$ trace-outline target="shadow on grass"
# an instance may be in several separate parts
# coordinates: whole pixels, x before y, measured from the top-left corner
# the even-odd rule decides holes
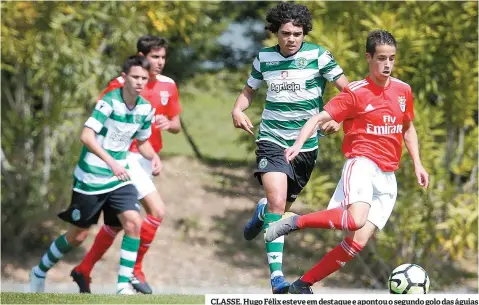
[[[204,160],[210,169],[210,173],[218,183],[205,185],[205,189],[209,192],[215,192],[224,197],[244,197],[251,201],[251,207],[245,210],[232,209],[219,216],[212,217],[215,223],[214,230],[220,232],[221,238],[215,240],[216,253],[220,259],[240,268],[246,269],[264,270],[264,279],[269,279],[269,273],[262,234],[252,241],[245,241],[243,235],[243,228],[251,216],[258,199],[264,196],[262,188],[253,176],[255,166],[254,162],[222,160]],[[344,237],[343,232],[317,229],[310,229],[287,236],[284,251],[283,270],[288,280],[294,280],[314,265],[329,251],[338,245]],[[323,285],[330,287],[343,287],[377,289],[386,290],[390,272],[396,267],[393,262],[385,262],[378,257],[377,244],[376,240],[372,239],[362,252],[332,277],[328,277],[322,281]],[[438,274],[435,270],[430,273],[433,282],[432,286],[441,287],[455,285],[465,279],[478,278],[476,273],[466,272],[452,263],[442,265]],[[294,204],[292,210],[300,214],[311,212],[302,206],[298,210]],[[449,274],[445,278],[443,274]]]
[[[221,217],[214,217],[214,231],[220,231],[221,239],[215,240],[216,254],[220,260],[225,261],[234,266],[247,270],[263,270],[263,280],[269,279],[269,272],[262,233],[252,241],[246,241],[243,237],[243,227],[252,215],[253,205],[249,211],[236,211],[227,212]],[[343,237],[341,232],[317,229],[308,229],[303,231],[296,232],[285,237],[285,243],[283,261],[283,271],[287,280],[294,281],[306,271],[317,263],[326,253],[339,244]],[[315,286],[340,287],[387,290],[388,276],[395,266],[389,263],[383,264],[377,257],[375,240],[371,240],[369,245],[357,256],[338,272],[334,276],[328,277]],[[477,293],[477,288],[461,286],[464,280],[477,278],[477,274],[472,272],[465,272],[453,264],[447,264],[429,274],[431,278],[431,291],[438,290],[448,287],[464,289],[470,293]]]
[[[252,241],[246,241],[243,236],[243,225],[248,221],[251,216],[253,205],[251,210],[238,212],[236,209],[226,213],[221,217],[214,217],[215,226],[214,231],[220,231],[222,238],[215,240],[216,253],[221,260],[225,261],[234,266],[245,269],[263,270],[263,279],[269,279],[269,272],[262,233]],[[283,264],[283,271],[287,279],[291,281],[296,279],[318,262],[321,257],[322,257],[342,240],[341,233],[324,230],[307,230],[286,236],[285,241]],[[341,270],[342,274],[333,278],[329,278],[324,281],[324,284],[330,287],[368,287],[368,285],[356,277],[357,268],[354,264],[350,264]],[[369,285],[369,288],[382,288],[380,287],[374,287]]]
[[[49,248],[52,242],[64,233],[67,227],[60,219],[50,222],[53,224],[46,227],[38,227],[35,231],[30,234],[29,238],[23,239],[23,243],[14,247],[10,247],[9,246],[13,240],[5,238],[2,233],[2,262],[1,266],[2,274],[6,275],[5,268],[7,268],[7,263],[9,269],[26,268],[31,268],[39,263],[43,255]],[[87,251],[88,250],[80,246],[66,254],[62,259],[62,261],[75,264],[81,262]],[[96,231],[91,230],[90,234],[91,239]]]

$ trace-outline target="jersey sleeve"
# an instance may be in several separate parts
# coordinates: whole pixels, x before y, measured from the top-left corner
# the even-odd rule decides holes
[[[338,65],[333,56],[328,50],[324,50],[324,51],[318,58],[318,68],[321,75],[330,82],[337,80],[340,76],[344,74],[342,68]]]
[[[111,99],[99,99],[96,104],[94,109],[91,115],[85,123],[84,126],[90,128],[96,132],[96,133],[100,133],[106,121],[111,114],[113,110],[112,103]]]
[[[181,113],[182,110],[179,101],[179,95],[178,90],[176,84],[172,84],[170,92],[169,100],[167,104],[166,114],[170,119],[175,116],[176,116]]]
[[[404,121],[412,121],[414,117],[414,112],[413,97],[410,87],[406,95],[406,109],[404,115]]]
[[[354,118],[357,114],[357,101],[356,97],[352,91],[347,87],[345,87],[342,92],[329,101],[324,107],[324,110],[328,112],[333,119],[337,122],[340,123],[347,119]]]
[[[250,75],[247,81],[247,85],[253,89],[253,90],[257,90],[260,86],[261,85],[263,80],[263,76],[261,72],[260,62],[259,59],[259,54],[254,60],[252,66]]]
[[[135,135],[135,138],[141,141],[145,141],[146,140],[150,137],[152,133],[151,129],[151,125],[152,119],[154,115],[154,109],[152,109],[147,116],[143,124],[140,129],[139,129]]]

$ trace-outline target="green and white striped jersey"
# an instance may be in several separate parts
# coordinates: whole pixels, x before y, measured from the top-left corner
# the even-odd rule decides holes
[[[141,140],[147,140],[151,134],[151,122],[154,112],[149,102],[140,96],[137,97],[136,106],[130,110],[125,103],[121,96],[121,88],[111,91],[107,93],[98,101],[92,114],[83,126],[93,129],[96,133],[96,139],[101,146],[122,166],[128,169],[128,166],[126,158],[131,144],[134,138]],[[74,181],[73,190],[80,193],[87,194],[100,194],[109,192],[133,182],[129,181],[120,181],[105,162],[95,154],[88,151],[87,147],[83,146],[79,160],[74,172]]]
[[[285,148],[292,146],[302,128],[309,118],[323,110],[323,95],[327,81],[336,81],[344,72],[334,59],[330,52],[321,46],[310,43],[304,42],[297,53],[288,57],[281,56],[278,45],[260,50],[252,65],[252,71],[246,84],[256,91],[264,81],[268,84],[265,108],[263,112],[257,141],[271,141]],[[305,142],[301,151],[311,151],[318,147],[316,134]]]

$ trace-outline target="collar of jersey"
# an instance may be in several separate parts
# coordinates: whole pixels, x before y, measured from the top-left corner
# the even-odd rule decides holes
[[[392,83],[392,81],[393,80],[389,79],[389,84],[383,87],[378,85],[371,79],[369,75],[368,75],[366,79],[367,82],[375,89],[379,91],[383,91],[389,89]]]
[[[123,87],[120,87],[122,88],[118,88],[120,89],[120,94],[119,92],[121,100],[125,105],[125,106],[130,112],[134,110],[136,107],[138,103],[140,95],[137,96],[135,105],[130,109],[130,108],[123,98],[123,94],[122,96],[123,91]]]
[[[301,46],[298,50],[298,51],[291,55],[286,57],[281,54],[279,44],[276,45],[275,48],[279,55],[286,59],[294,57],[303,47],[304,45],[304,41],[303,41]]]

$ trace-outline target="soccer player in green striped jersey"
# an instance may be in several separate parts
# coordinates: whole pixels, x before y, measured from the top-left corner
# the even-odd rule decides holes
[[[142,222],[137,201],[137,191],[129,178],[127,158],[128,151],[133,139],[137,139],[138,149],[143,156],[152,162],[153,174],[159,174],[161,162],[148,140],[151,134],[151,121],[154,113],[150,103],[139,95],[148,81],[150,65],[146,57],[134,55],[124,62],[122,75],[125,80],[125,86],[109,92],[98,101],[92,114],[85,123],[80,138],[84,145],[74,172],[72,200],[69,207],[58,214],[61,219],[71,224],[66,233],[57,238],[42,257],[40,263],[32,268],[30,275],[30,284],[31,292],[43,292],[46,274],[64,255],[80,245],[88,235],[91,225],[96,224],[102,211],[117,214],[125,233],[121,246],[119,274],[117,284],[117,294],[133,294],[129,281],[132,275],[140,243],[140,231]]]
[[[244,112],[250,105],[254,93],[264,81],[268,85],[265,105],[256,141],[257,146],[256,153],[257,168],[254,174],[263,186],[267,197],[259,200],[252,219],[245,225],[244,236],[247,240],[251,240],[268,227],[269,223],[279,220],[291,205],[308,182],[316,161],[318,150],[318,141],[315,134],[305,142],[298,157],[289,164],[284,158],[284,150],[293,145],[301,129],[309,118],[321,111],[323,107],[323,97],[327,82],[332,82],[340,91],[347,85],[348,80],[330,52],[323,47],[316,44],[305,42],[304,37],[312,30],[311,15],[306,6],[288,2],[283,2],[270,10],[266,18],[268,24],[266,28],[277,36],[278,45],[261,49],[253,62],[251,72],[246,85],[237,99],[232,114],[234,126],[243,129],[254,136],[251,122]],[[271,276],[272,293],[287,293],[289,285],[285,280],[282,270],[282,264],[284,236],[265,244]],[[320,127],[325,134],[339,131],[339,124],[331,120]]]

